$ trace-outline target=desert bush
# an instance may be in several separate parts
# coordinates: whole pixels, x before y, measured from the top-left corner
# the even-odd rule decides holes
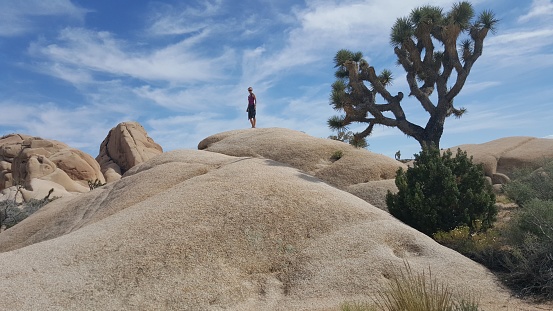
[[[407,262],[404,262],[404,268],[391,273],[391,277],[387,287],[379,292],[376,298],[372,304],[359,302],[342,304],[341,311],[374,311],[378,310],[393,311],[478,311],[479,309],[477,300],[471,296],[467,297],[454,295],[453,291],[448,286],[441,283],[433,277],[429,268],[428,274],[424,272],[420,273],[415,273],[411,268]]]
[[[489,230],[475,233],[471,233],[470,228],[466,226],[460,226],[448,232],[440,231],[433,235],[434,240],[443,245],[454,250],[471,259],[482,264],[491,269],[498,272],[505,272],[504,257],[506,255],[505,242],[500,230],[493,228]]]
[[[379,310],[398,311],[444,311],[467,310],[478,310],[478,304],[475,299],[460,298],[458,302],[450,288],[446,285],[441,283],[433,277],[429,268],[428,274],[424,273],[414,273],[409,265],[406,263],[405,268],[393,274],[389,284],[388,288],[380,292],[375,303]]]
[[[23,220],[56,198],[45,197],[44,199],[32,199],[27,202],[19,204],[14,200],[8,200],[0,201],[0,228],[6,229],[11,227],[15,225]]]
[[[507,242],[510,247],[509,257],[506,255],[504,265],[510,272],[503,275],[503,280],[514,289],[524,295],[530,295],[549,300],[553,300],[553,201],[549,200],[545,201],[538,199],[534,199],[524,204],[510,224],[507,230]]]
[[[337,150],[331,155],[331,159],[333,162],[338,160],[342,158],[343,156],[343,151],[341,150]]]
[[[376,307],[372,304],[364,302],[343,302],[340,308],[341,311],[377,311]]]
[[[525,205],[523,204],[535,198],[543,200],[553,200],[553,161],[545,161],[541,168],[532,171],[527,168],[522,168],[513,172],[512,175],[512,182],[509,183],[503,186],[503,190],[509,198],[510,198],[520,205]]]
[[[19,212],[18,204],[13,200],[3,200],[5,201],[0,201],[0,229],[5,228],[7,228],[9,224],[11,224],[13,216]]]
[[[397,171],[395,181],[398,191],[395,195],[389,191],[386,197],[386,201],[388,209],[392,215],[414,228],[430,236],[439,231],[448,232],[459,226],[467,226],[473,232],[490,228],[496,217],[495,197],[490,186],[485,179],[482,167],[472,163],[472,157],[468,158],[467,153],[458,149],[456,156],[452,157],[451,151],[447,150],[441,156],[438,148],[426,148],[415,156],[414,165],[405,171],[401,168]]]
[[[105,185],[107,183],[103,183],[98,179],[93,180],[95,181],[89,180],[88,181],[89,189],[92,190],[96,189],[97,188]]]

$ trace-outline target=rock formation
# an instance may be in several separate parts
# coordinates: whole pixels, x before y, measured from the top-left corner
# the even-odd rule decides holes
[[[0,199],[13,199],[14,189],[11,187],[21,187],[21,192],[24,200],[44,198],[49,193],[50,189],[54,189],[53,196],[63,196],[73,193],[81,193],[89,191],[88,180],[97,180],[105,182],[98,163],[89,155],[79,150],[70,147],[62,142],[17,134],[10,134],[0,138],[0,165],[1,169],[0,180]]]
[[[112,128],[100,146],[100,151],[96,159],[99,164],[107,182],[111,182],[120,179],[122,175],[132,167],[164,152],[162,147],[156,143],[147,134],[144,128],[137,122],[123,122]]]
[[[481,266],[398,221],[385,212],[346,192],[337,189],[302,171],[265,158],[237,157],[197,150],[178,150],[164,153],[130,169],[121,179],[94,191],[54,201],[17,225],[0,234],[0,292],[8,298],[0,304],[0,310],[78,309],[97,310],[321,310],[337,310],[343,301],[372,300],[388,281],[386,277],[391,271],[401,269],[406,261],[415,272],[431,271],[432,275],[458,293],[473,293],[480,301],[480,307],[487,310],[532,310],[529,306],[509,295],[490,272]]]
[[[454,155],[458,148],[466,151],[468,155],[473,157],[473,163],[482,163],[486,176],[489,177],[493,184],[503,184],[509,181],[508,175],[512,173],[515,169],[524,167],[536,169],[542,166],[545,160],[553,160],[553,139],[538,138],[532,137],[507,137],[480,144],[465,144],[449,148]]]
[[[342,190],[348,191],[365,199],[374,199],[370,203],[382,209],[387,209],[383,198],[388,190],[398,191],[393,180],[399,167],[407,168],[404,164],[381,154],[377,154],[364,149],[360,149],[339,141],[313,137],[301,132],[280,128],[259,128],[254,130],[249,129],[224,132],[206,138],[199,143],[198,149],[235,156],[257,157],[269,159],[292,166],[318,178]],[[376,192],[380,196],[374,196]],[[387,182],[382,180],[392,180]]]

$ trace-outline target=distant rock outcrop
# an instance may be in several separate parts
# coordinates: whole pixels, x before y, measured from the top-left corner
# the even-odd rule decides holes
[[[307,311],[338,310],[343,301],[370,301],[381,293],[392,271],[399,271],[407,262],[414,273],[431,272],[433,278],[459,294],[473,293],[485,310],[531,310],[525,303],[511,296],[487,269],[402,223],[385,212],[346,192],[339,190],[304,172],[266,158],[237,157],[197,150],[178,150],[164,153],[132,168],[119,180],[84,194],[53,201],[22,222],[0,234],[0,292],[7,298],[0,305],[0,310],[204,310],[253,311],[302,310]]]
[[[458,148],[467,152],[468,155],[473,157],[473,162],[482,164],[486,175],[490,178],[493,184],[503,184],[509,181],[509,176],[514,170],[526,167],[527,168],[537,169],[543,165],[545,160],[553,160],[553,139],[529,137],[507,137],[480,144],[465,144],[450,148],[454,155]]]
[[[370,200],[377,191],[383,198],[388,190],[397,191],[394,181],[383,184],[382,180],[394,179],[397,169],[401,167],[406,168],[404,164],[381,154],[377,154],[364,149],[356,148],[346,143],[334,140],[314,137],[301,132],[282,128],[257,128],[255,129],[237,130],[220,133],[207,137],[199,143],[198,149],[235,156],[241,156],[265,158],[284,163],[301,170],[322,180],[338,188],[355,194],[365,199],[379,208],[386,209],[385,203],[382,199]],[[379,185],[375,187],[375,182]]]
[[[89,155],[77,149],[71,148],[62,142],[19,134],[10,134],[0,138],[0,165],[1,169],[0,178],[0,199],[5,198],[16,199],[12,197],[16,192],[12,187],[20,187],[24,200],[44,198],[54,188],[53,196],[64,196],[70,193],[81,193],[89,191],[88,180],[94,180],[105,181],[98,163]]]
[[[101,145],[99,154],[95,160],[100,164],[101,170],[105,177],[108,183],[120,179],[121,175],[136,165],[142,163],[155,156],[163,153],[162,147],[149,137],[144,128],[137,122],[124,122],[111,129]]]

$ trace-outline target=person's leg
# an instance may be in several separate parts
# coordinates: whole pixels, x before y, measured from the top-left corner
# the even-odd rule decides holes
[[[253,118],[252,127],[255,128],[256,126],[256,118],[255,117]]]
[[[254,120],[255,119],[251,118],[249,120],[251,124],[252,129],[254,126]]]

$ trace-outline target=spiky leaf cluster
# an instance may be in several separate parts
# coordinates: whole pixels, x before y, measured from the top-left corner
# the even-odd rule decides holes
[[[330,103],[336,110],[346,112],[341,125],[347,126],[353,123],[365,123],[368,127],[355,135],[363,138],[370,135],[375,125],[382,125],[397,128],[407,135],[416,139],[422,147],[433,145],[438,146],[443,132],[445,119],[450,116],[461,117],[467,110],[454,107],[454,99],[459,93],[464,85],[474,63],[482,53],[484,39],[489,31],[494,32],[498,22],[492,11],[483,11],[475,20],[475,13],[471,4],[465,0],[454,4],[449,12],[444,12],[442,8],[429,5],[418,7],[412,10],[409,16],[398,18],[391,29],[390,42],[397,57],[397,62],[405,71],[409,90],[408,95],[417,99],[429,116],[427,125],[418,125],[409,121],[401,104],[405,93],[392,94],[387,90],[393,81],[392,71],[384,70],[379,73],[364,59],[361,52],[354,52],[344,49],[338,51],[334,59],[336,83],[332,85]]]

